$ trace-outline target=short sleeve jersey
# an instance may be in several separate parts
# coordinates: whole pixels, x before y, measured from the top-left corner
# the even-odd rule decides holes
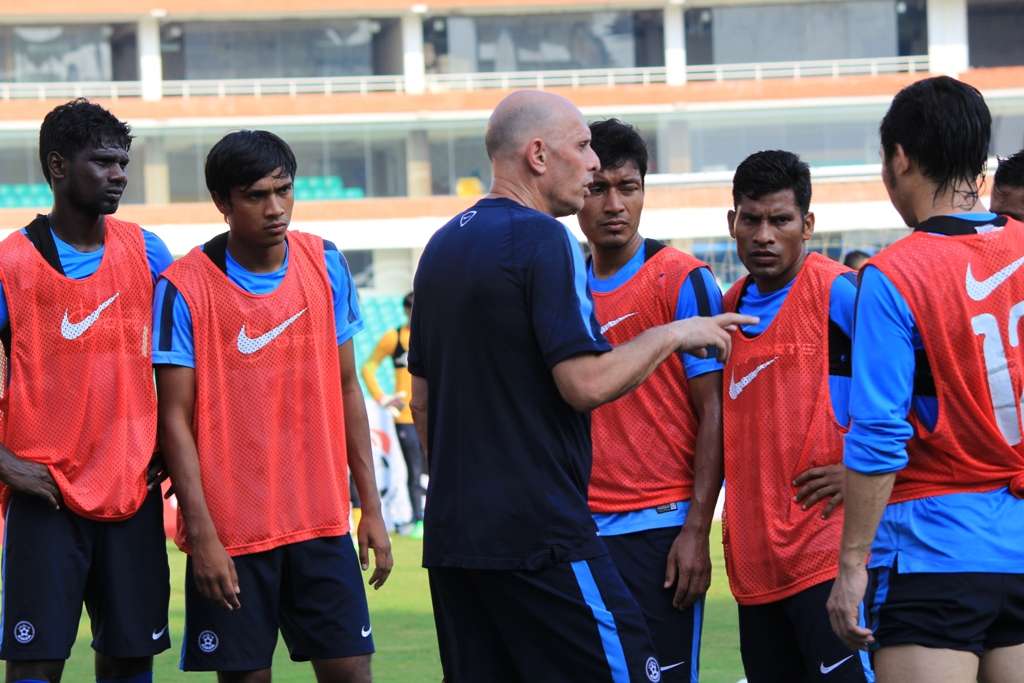
[[[425,516],[424,566],[509,570],[536,569],[604,554],[586,503],[592,454],[587,414],[578,413],[561,397],[552,375],[553,366],[576,355],[610,351],[595,319],[581,249],[563,224],[546,215],[503,198],[486,198],[453,219],[432,237],[422,256],[416,276],[409,361],[410,372],[428,381],[430,497]]]

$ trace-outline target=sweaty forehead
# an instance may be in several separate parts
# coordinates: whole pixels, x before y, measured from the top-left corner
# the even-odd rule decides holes
[[[800,213],[799,208],[796,203],[795,196],[791,188],[765,194],[755,198],[747,196],[742,196],[736,211],[746,214],[765,214]]]
[[[626,160],[619,165],[612,167],[605,167],[594,173],[594,182],[614,185],[634,182],[640,183],[642,179],[638,168],[633,160]]]

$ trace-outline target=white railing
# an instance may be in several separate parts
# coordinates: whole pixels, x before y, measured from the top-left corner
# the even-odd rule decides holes
[[[753,80],[778,79],[798,79],[806,77],[835,77],[865,75],[875,76],[882,74],[927,72],[929,68],[929,57],[923,56],[809,61],[708,65],[691,65],[687,67],[687,80],[698,81]]]
[[[425,81],[426,91],[434,93],[496,89],[543,88],[575,88],[593,86],[647,85],[667,82],[666,67],[619,68],[443,74],[427,74]],[[162,94],[166,97],[225,97],[229,96],[366,94],[383,92],[406,93],[406,79],[401,75],[301,78],[181,80],[162,81]],[[692,81],[790,79],[927,72],[929,67],[928,56],[744,64],[692,65],[686,67],[686,79]],[[109,81],[105,82],[44,83],[0,83],[0,100],[25,99],[67,99],[75,97],[105,98],[142,97],[143,85],[138,81]]]
[[[137,81],[107,81],[103,82],[61,82],[39,83],[0,83],[0,100],[25,99],[70,99],[79,97],[116,99],[122,97],[139,98],[142,94],[142,83]]]
[[[568,87],[573,88],[589,86],[645,85],[666,82],[666,67],[639,67],[635,68],[620,68],[501,72],[484,72],[453,74],[429,74],[426,78],[426,89],[431,92],[468,91],[490,89],[503,89]]]
[[[404,76],[399,75],[388,75],[384,76],[358,76],[342,77],[198,80],[162,81],[163,96],[179,97],[208,96],[223,97],[227,96],[296,95],[316,94],[323,95],[381,92],[405,92]]]

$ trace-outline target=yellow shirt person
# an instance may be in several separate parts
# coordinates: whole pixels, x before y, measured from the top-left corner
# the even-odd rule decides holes
[[[412,512],[412,523],[408,534],[417,538],[422,538],[422,517],[425,488],[422,484],[423,460],[419,442],[410,410],[411,391],[411,376],[407,367],[410,330],[408,323],[389,331],[382,336],[370,358],[364,363],[361,369],[363,379],[372,397],[381,405],[392,410],[395,421],[396,431],[407,469],[407,482]],[[393,359],[395,378],[395,394],[387,397],[381,389],[376,375],[382,361],[389,356]],[[413,294],[409,293],[403,300],[403,308],[407,321],[412,316]]]

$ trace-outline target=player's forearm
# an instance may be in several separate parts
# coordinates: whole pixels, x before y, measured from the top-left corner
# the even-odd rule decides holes
[[[351,475],[359,495],[363,514],[379,514],[381,504],[377,488],[370,441],[369,428],[363,396],[357,382],[343,384],[343,395],[346,449]]]
[[[196,446],[189,421],[181,418],[169,415],[164,412],[159,418],[159,438],[161,453],[173,485],[178,507],[181,511],[190,546],[218,535],[209,512],[202,486],[201,470]]]
[[[413,375],[412,380],[412,396],[410,402],[410,407],[424,460],[424,465],[429,467],[428,414],[429,402],[428,385],[427,381],[420,377]]]
[[[694,487],[686,522],[686,526],[698,529],[704,533],[709,533],[723,480],[723,456],[721,402],[708,401],[699,415],[699,424],[695,448],[694,467]],[[713,373],[716,377],[720,377],[720,373]]]
[[[847,469],[846,475],[844,497],[845,512],[842,539],[840,549],[840,565],[846,567],[857,567],[865,564],[880,521],[889,500],[895,479],[895,474],[866,475]]]
[[[362,364],[361,374],[368,391],[375,401],[380,402],[384,396],[384,394],[377,380],[376,375],[379,365],[379,360],[372,357]]]
[[[555,365],[554,376],[564,399],[578,411],[584,412],[616,399],[634,389],[650,375],[659,364],[673,352],[678,344],[677,337],[665,326],[648,329],[625,344],[616,347],[607,353],[579,356]]]

